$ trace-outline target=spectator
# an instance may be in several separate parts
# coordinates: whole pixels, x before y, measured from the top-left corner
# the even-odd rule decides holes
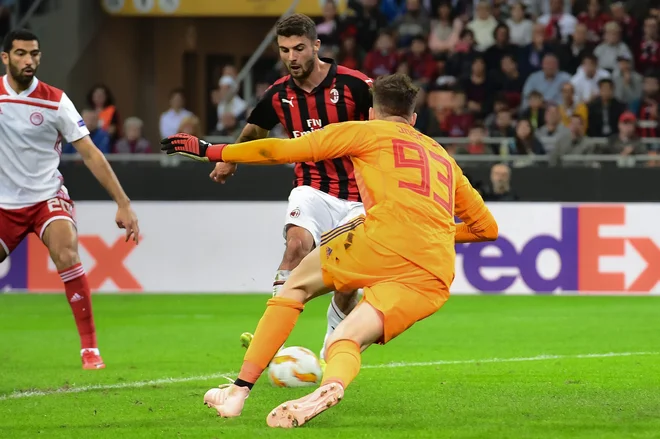
[[[221,122],[224,129],[218,131],[218,136],[225,136],[230,138],[235,139],[239,136],[243,127],[240,124],[238,119],[235,115],[230,112],[225,112],[222,116]]]
[[[97,113],[98,119],[98,126],[109,134],[112,145],[120,135],[121,131],[121,125],[119,113],[116,107],[113,95],[109,88],[103,84],[98,84],[91,89],[87,96],[87,102],[90,108],[94,109]]]
[[[444,118],[444,122],[441,126],[443,131],[444,132],[451,137],[464,137],[468,136],[470,128],[473,124],[475,119],[473,114],[467,110],[467,98],[466,93],[462,90],[454,90],[452,103],[453,107]]]
[[[652,68],[656,68],[660,67],[660,44],[658,24],[658,19],[655,17],[647,17],[644,21],[643,32],[643,36],[639,47],[637,59],[637,67],[639,71],[644,72]]]
[[[476,122],[469,128],[468,139],[469,143],[466,145],[461,145],[458,150],[458,154],[466,154],[477,155],[492,154],[493,152],[492,148],[485,143],[486,130],[481,122]]]
[[[641,100],[643,79],[642,75],[633,70],[631,60],[624,56],[617,57],[618,67],[612,75],[613,85],[614,83],[615,98],[627,105],[628,109],[633,109],[638,107]]]
[[[519,198],[517,194],[511,189],[511,168],[506,164],[500,163],[492,166],[490,174],[490,184],[485,187],[482,196],[485,201],[517,201]]]
[[[532,43],[529,45],[524,47],[519,53],[519,60],[518,64],[522,75],[526,78],[531,74],[541,69],[543,57],[548,53],[552,53],[553,49],[551,45],[545,42],[545,29],[543,25],[535,24],[533,28],[532,39]]]
[[[497,113],[504,109],[508,109],[511,111],[505,96],[501,93],[495,93],[493,100],[493,110],[484,120],[484,125],[490,130],[491,127],[495,125]]]
[[[545,119],[545,110],[543,106],[543,94],[539,91],[535,90],[530,93],[529,98],[529,107],[523,111],[521,115],[521,119],[530,121],[530,126],[535,130],[543,126]]]
[[[535,135],[535,131],[529,121],[525,119],[520,119],[517,123],[515,129],[515,137],[510,141],[508,153],[515,155],[544,155],[545,153],[542,144]]]
[[[649,71],[645,76],[643,80],[643,91],[642,100],[639,112],[640,117],[639,126],[642,137],[655,138],[660,137],[659,127],[658,108],[660,101],[660,87],[658,73],[654,71]]]
[[[614,97],[614,89],[612,79],[601,79],[599,82],[599,96],[590,102],[588,106],[588,120],[587,135],[590,137],[608,137],[613,134],[616,134],[618,129],[617,121],[621,115],[625,110],[625,105]]]
[[[615,22],[610,22],[605,25],[605,30],[604,41],[596,47],[593,54],[597,57],[599,67],[610,71],[611,73],[616,67],[616,61],[619,56],[624,56],[632,59],[632,54],[627,44],[621,40],[621,27]]]
[[[498,91],[503,93],[506,99],[508,106],[515,112],[516,112],[521,103],[521,90],[523,89],[525,81],[521,74],[519,73],[517,65],[513,56],[504,54],[500,61],[500,71],[494,74],[494,85]]]
[[[143,121],[136,117],[129,117],[124,121],[125,136],[117,141],[114,148],[116,154],[136,154],[151,153],[151,147],[147,139],[144,138],[142,133]]]
[[[453,18],[451,3],[447,1],[442,1],[438,7],[438,19],[432,23],[428,44],[431,51],[435,53],[440,52],[447,52],[452,51],[454,47],[459,40],[461,32],[463,28],[463,22],[458,18]]]
[[[435,71],[435,62],[432,55],[428,50],[426,44],[426,38],[420,35],[413,38],[411,46],[402,57],[402,62],[407,64],[409,71],[409,76],[415,81],[417,81],[423,84],[428,84],[433,78]]]
[[[577,102],[575,98],[575,87],[569,82],[562,85],[562,102],[559,106],[560,117],[563,125],[567,127],[571,127],[571,120],[574,115],[582,118],[582,126],[586,129],[588,122],[588,107],[582,102]]]
[[[191,114],[186,117],[182,119],[180,124],[176,132],[189,134],[198,137],[202,136],[203,134],[201,130],[200,122],[199,118],[192,114]]]
[[[416,103],[416,107],[415,111],[417,115],[417,118],[414,126],[418,131],[422,133],[426,133],[429,123],[431,117],[431,113],[427,103],[427,93],[425,88],[421,87],[418,93]]]
[[[517,48],[510,43],[509,38],[509,30],[507,26],[503,24],[499,24],[494,31],[495,44],[488,48],[484,54],[484,58],[489,73],[493,70],[498,70],[500,66],[500,60],[504,55],[515,56],[517,52]]]
[[[511,17],[506,22],[510,32],[510,40],[512,44],[522,47],[531,44],[532,40],[533,22],[525,17],[525,7],[523,3],[517,0],[511,7]]]
[[[337,8],[334,0],[325,1],[322,12],[323,15],[322,20],[316,27],[318,37],[322,45],[334,47],[338,47],[340,43],[340,30],[339,21],[337,15]]]
[[[497,26],[498,22],[491,14],[491,7],[489,2],[485,0],[480,0],[476,7],[476,13],[472,21],[467,24],[467,28],[473,31],[477,46],[477,50],[482,52],[486,50],[495,43],[494,35],[494,31]]]
[[[527,3],[531,14],[535,17],[539,17],[545,14],[550,14],[552,9],[550,0],[525,0]],[[572,9],[573,0],[564,0],[561,2],[563,5],[563,12],[570,13]]]
[[[561,122],[558,106],[553,104],[547,106],[545,114],[545,125],[536,131],[536,136],[543,145],[543,148],[547,153],[552,154],[555,149],[560,148],[567,149],[565,144],[570,142],[570,132],[568,128],[564,126]]]
[[[591,144],[585,136],[585,130],[584,121],[582,117],[574,113],[569,119],[570,142],[562,142],[557,145],[558,146],[551,154],[549,160],[550,166],[557,166],[562,162],[562,158],[566,155],[581,155],[592,154],[594,151],[593,144]],[[571,163],[572,162],[565,162],[564,166]]]
[[[530,93],[535,90],[540,91],[543,95],[545,101],[555,103],[561,101],[561,86],[566,82],[570,81],[570,77],[566,72],[560,71],[557,56],[551,53],[547,53],[543,58],[542,65],[542,71],[531,74],[525,83],[523,90],[523,107],[527,107],[528,103],[527,101]]]
[[[90,133],[90,138],[99,150],[104,154],[108,154],[112,152],[112,147],[109,134],[99,127],[97,111],[90,109],[84,109],[81,115],[84,122]],[[68,143],[63,146],[62,151],[63,154],[74,154],[77,152],[72,144]]]
[[[550,0],[550,9],[549,13],[542,15],[537,22],[545,27],[545,36],[546,40],[561,42],[567,42],[570,36],[573,35],[577,22],[576,18],[568,12],[564,12],[563,0]]]
[[[575,75],[570,79],[576,91],[576,101],[581,102],[588,103],[599,95],[599,81],[603,79],[610,78],[610,73],[606,70],[598,68],[598,59],[593,55],[589,54],[584,56],[582,64]]]
[[[643,155],[647,154],[647,149],[636,134],[636,117],[632,112],[626,111],[618,118],[618,132],[612,135],[608,140],[608,144],[604,147],[602,152],[609,154],[617,154],[623,157],[634,155]],[[619,166],[625,166],[629,164],[627,160],[619,161]]]
[[[230,65],[226,65],[223,67],[221,77],[224,76],[228,76],[236,80],[238,76],[238,70],[236,66],[234,65],[228,64]]]
[[[454,52],[450,58],[448,64],[448,72],[451,76],[458,77],[469,75],[472,67],[472,62],[479,54],[476,50],[476,46],[474,38],[474,33],[468,29],[464,29],[461,33],[461,37],[454,50]]]
[[[466,77],[461,80],[461,88],[466,91],[468,102],[468,109],[476,115],[484,116],[488,114],[491,108],[491,102],[492,90],[489,89],[489,83],[487,79],[486,66],[484,59],[478,55],[473,61],[470,76]]]
[[[217,106],[217,113],[218,121],[216,127],[216,131],[222,131],[224,127],[222,123],[222,116],[226,111],[232,114],[237,118],[242,117],[247,109],[247,103],[236,94],[237,85],[234,79],[229,76],[223,76],[219,81],[219,94],[218,96],[219,102]]]
[[[364,59],[364,56],[361,48],[357,46],[356,38],[351,34],[349,34],[344,36],[341,42],[341,46],[337,58],[338,63],[346,67],[356,70],[361,70]]]
[[[159,126],[160,126],[160,137],[165,138],[175,134],[178,132],[177,130],[184,118],[188,117],[193,114],[184,108],[185,102],[184,93],[182,89],[174,89],[170,95],[170,108],[165,112],[161,114]]]
[[[589,0],[587,8],[587,11],[583,12],[578,15],[578,21],[583,24],[584,24],[587,30],[587,41],[592,44],[597,45],[602,41],[605,24],[611,20],[610,16],[603,11],[601,0]]]
[[[448,85],[450,86],[455,84],[456,78],[450,75],[448,69],[448,59],[446,53],[436,53],[433,57],[435,64],[435,72],[433,81],[436,85],[440,87],[444,85]]]
[[[360,1],[348,1],[348,7],[349,9],[346,15],[346,22],[344,26],[347,30],[353,29],[356,33],[356,37],[359,47],[369,49],[373,48],[375,42],[381,30],[387,27],[388,21],[385,15],[381,13],[378,7],[378,0],[364,0]]]
[[[508,108],[501,108],[496,114],[495,121],[494,125],[489,127],[490,137],[499,138],[513,138],[515,135],[515,131],[513,127],[513,122],[511,113]]]
[[[394,73],[398,63],[398,56],[395,50],[393,37],[387,31],[382,31],[376,41],[374,49],[367,54],[364,63],[364,73],[373,78]]]
[[[581,23],[576,26],[575,31],[570,41],[562,46],[562,53],[561,64],[566,72],[575,76],[575,74],[582,63],[585,56],[591,54],[593,51],[593,46],[587,40],[587,26]]]
[[[428,13],[421,4],[421,0],[406,0],[406,12],[398,17],[393,24],[393,26],[397,33],[398,37],[397,45],[401,48],[407,47],[411,44],[414,37],[420,35],[428,36],[430,32],[430,19]]]
[[[637,23],[627,12],[623,1],[615,1],[610,4],[610,14],[614,22],[618,24],[622,34],[623,41],[630,45],[634,42],[637,31]]]

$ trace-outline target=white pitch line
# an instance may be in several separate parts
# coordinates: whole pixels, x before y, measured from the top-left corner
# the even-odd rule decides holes
[[[532,357],[497,358],[461,360],[443,360],[427,362],[402,362],[368,365],[363,365],[361,369],[382,369],[412,367],[424,367],[442,365],[453,365],[487,363],[501,363],[524,362],[570,359],[586,359],[620,357],[641,356],[651,356],[660,355],[660,352],[612,352],[608,353],[601,353],[566,355],[540,355]],[[111,390],[131,388],[137,388],[167,384],[171,384],[195,381],[205,381],[213,379],[222,378],[233,381],[229,376],[235,376],[237,372],[227,372],[205,375],[176,378],[169,378],[112,384],[105,384],[86,386],[64,388],[53,390],[41,390],[17,391],[10,394],[0,395],[0,401],[30,397],[77,393],[99,390]]]

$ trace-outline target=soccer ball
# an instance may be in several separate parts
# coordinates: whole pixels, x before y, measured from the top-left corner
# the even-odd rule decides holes
[[[296,346],[284,348],[278,352],[269,365],[268,377],[272,385],[276,387],[304,387],[317,385],[321,380],[323,373],[318,359],[314,353],[308,349]]]

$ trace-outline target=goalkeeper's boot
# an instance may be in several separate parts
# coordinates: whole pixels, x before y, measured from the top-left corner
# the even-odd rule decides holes
[[[301,426],[316,416],[333,406],[339,403],[343,397],[344,393],[343,387],[337,383],[329,383],[322,386],[312,393],[302,398],[284,403],[271,411],[267,418],[267,423],[270,427],[293,428]]]
[[[98,349],[83,349],[81,352],[82,365],[83,369],[88,370],[104,369],[106,367],[103,360],[100,355]]]
[[[250,391],[247,387],[240,387],[233,384],[224,384],[216,388],[210,389],[204,396],[204,403],[210,408],[216,409],[218,415],[225,418],[236,417],[240,416],[246,399],[248,398]]]

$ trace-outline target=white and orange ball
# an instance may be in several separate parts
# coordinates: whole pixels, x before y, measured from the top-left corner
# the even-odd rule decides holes
[[[303,347],[287,347],[279,351],[272,360],[269,366],[268,375],[271,384],[276,387],[300,387],[315,386],[319,384],[322,378],[323,374],[319,360],[313,352]]]

